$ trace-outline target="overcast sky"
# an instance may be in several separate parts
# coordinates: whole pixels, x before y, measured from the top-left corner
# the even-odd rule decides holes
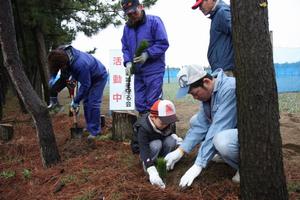
[[[209,40],[210,19],[206,18],[199,10],[192,10],[191,7],[195,0],[158,0],[157,4],[145,13],[157,15],[163,20],[167,32],[170,45],[166,55],[166,64],[172,67],[179,67],[183,65],[198,64],[208,66],[207,55],[207,51]],[[273,42],[275,50],[274,55],[275,62],[294,62],[300,60],[300,28],[299,24],[300,16],[300,0],[269,0],[268,10],[269,12],[269,29],[273,31]],[[82,34],[78,34],[77,39],[71,44],[75,47],[83,51],[91,50],[95,47],[98,48],[95,55],[107,68],[109,63],[109,49],[121,49],[121,41],[123,25],[117,28],[110,26],[91,38],[87,38]],[[287,48],[288,51],[283,50],[280,48]],[[279,47],[282,51],[276,51]],[[225,0],[228,4],[229,0]]]

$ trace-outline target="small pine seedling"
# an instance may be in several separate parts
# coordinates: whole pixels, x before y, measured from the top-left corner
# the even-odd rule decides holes
[[[149,44],[147,40],[142,40],[139,45],[137,49],[136,48],[135,56],[140,56],[149,46]],[[134,74],[135,72],[135,65],[134,63],[131,69],[131,74]]]
[[[24,179],[30,179],[31,177],[31,171],[27,169],[23,169],[23,172],[22,172]]]
[[[157,168],[159,175],[162,179],[163,180],[165,180],[167,175],[166,161],[165,161],[163,157],[159,157],[157,160]]]
[[[139,45],[137,49],[136,50],[135,55],[138,56],[139,56],[148,48],[149,44],[147,40],[142,40]]]
[[[3,171],[0,173],[0,177],[2,177],[6,179],[12,178],[15,177],[16,173],[17,172],[9,170],[7,171]]]

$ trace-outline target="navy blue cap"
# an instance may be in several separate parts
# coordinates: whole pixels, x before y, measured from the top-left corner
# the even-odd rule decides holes
[[[121,3],[122,8],[126,15],[127,14],[137,11],[136,10],[137,8],[140,4],[139,0],[122,0]]]

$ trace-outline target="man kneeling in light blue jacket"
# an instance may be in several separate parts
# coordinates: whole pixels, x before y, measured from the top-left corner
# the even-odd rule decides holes
[[[190,119],[190,127],[181,145],[175,150],[166,155],[165,159],[167,162],[167,170],[173,170],[175,163],[179,161],[185,153],[190,153],[196,145],[201,143],[195,163],[181,178],[179,186],[184,187],[191,186],[195,178],[200,175],[202,169],[206,167],[209,161],[218,153],[224,161],[232,167],[238,170],[239,148],[238,138],[237,123],[236,90],[235,78],[226,76],[222,70],[223,69],[216,70],[214,74],[210,75],[201,66],[185,66],[178,72],[178,80],[180,88],[177,94],[177,98],[183,97],[187,94],[191,94],[193,98],[202,102],[199,112]],[[232,178],[234,182],[239,182],[239,172],[237,171],[236,175]]]

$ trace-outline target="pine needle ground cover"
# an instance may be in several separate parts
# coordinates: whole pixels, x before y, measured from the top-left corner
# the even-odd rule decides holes
[[[197,148],[189,155],[184,157],[175,167],[173,171],[167,172],[166,181],[166,189],[162,190],[150,184],[147,176],[144,172],[138,156],[131,153],[129,142],[113,142],[109,136],[111,132],[111,119],[108,111],[109,103],[108,90],[105,94],[102,107],[102,113],[106,115],[106,125],[103,132],[104,137],[98,138],[96,142],[96,148],[92,149],[84,142],[80,140],[70,140],[70,129],[73,120],[68,116],[68,105],[70,101],[67,93],[59,93],[61,102],[66,105],[63,113],[52,115],[52,119],[57,143],[62,158],[62,162],[53,167],[46,169],[42,167],[41,158],[34,125],[29,115],[22,114],[16,104],[16,100],[7,101],[4,119],[10,121],[14,126],[15,135],[11,141],[6,143],[0,142],[0,199],[8,200],[15,199],[41,199],[45,200],[62,199],[107,199],[111,200],[126,199],[140,199],[147,200],[159,199],[171,200],[180,199],[184,200],[203,199],[211,200],[218,199],[239,199],[239,185],[232,183],[231,179],[235,172],[232,168],[223,163],[215,163],[211,162],[208,166],[194,182],[192,187],[182,191],[178,186],[181,176],[194,164]],[[300,129],[299,94],[280,94],[279,98],[281,109],[281,117],[280,121],[283,144],[284,167],[289,191],[290,199],[300,199]],[[199,103],[190,97],[180,100],[174,99],[177,89],[175,84],[166,84],[164,91],[175,103],[176,109],[180,120],[177,124],[178,135],[184,137],[189,124],[189,119],[199,110]],[[80,124],[84,125],[84,121],[81,108]]]

